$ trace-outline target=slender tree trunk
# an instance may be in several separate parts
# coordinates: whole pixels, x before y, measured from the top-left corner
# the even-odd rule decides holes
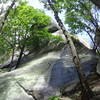
[[[66,30],[66,29],[63,24],[58,15],[58,13],[52,3],[52,0],[48,0],[48,2],[50,6],[54,13],[55,18],[58,24],[63,32],[63,33],[66,38],[68,44],[69,44],[71,52],[73,57],[73,61],[76,67],[77,72],[79,77],[82,90],[82,94],[83,93],[87,96],[87,100],[90,100],[91,96],[93,96],[93,94],[90,88],[89,87],[88,83],[87,82],[84,74],[82,70],[83,67],[81,65],[80,60],[78,55],[74,44],[70,36],[70,35]]]
[[[14,47],[12,54],[12,56],[11,63],[12,63],[14,58],[14,54],[15,52],[14,53],[15,49]]]
[[[88,31],[85,30],[89,36],[92,41],[93,45],[94,43],[93,49],[96,54],[96,50],[97,50],[97,54],[99,55],[100,58],[100,53],[98,49],[98,43],[97,45],[95,41],[97,41],[93,39],[93,38]]]
[[[18,68],[20,64],[23,54],[25,46],[24,44],[23,47],[21,49],[18,60],[17,61],[16,67],[14,68]]]
[[[14,52],[15,54],[14,50],[15,52],[15,48],[13,48],[11,61],[9,65],[10,69],[12,66],[13,61],[14,57]]]
[[[16,0],[13,0],[7,11],[4,16],[4,20],[3,20],[0,30],[1,35],[3,31],[1,30],[3,30],[3,26],[4,26],[6,19],[7,21],[7,16],[9,15],[10,11],[13,7],[15,4]]]
[[[15,3],[17,0],[13,0],[11,4],[7,10],[4,16],[2,23],[1,22],[0,33],[1,37],[7,41],[10,45],[12,48],[13,46],[12,42],[11,44],[10,41],[7,39],[2,35],[1,35],[3,32],[3,28],[5,24],[5,20],[6,21],[9,14],[12,8],[14,7]],[[1,8],[1,10],[2,10],[2,9]],[[2,13],[2,12],[1,11],[1,13]]]

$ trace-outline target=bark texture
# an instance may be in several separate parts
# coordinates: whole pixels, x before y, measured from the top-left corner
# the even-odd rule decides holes
[[[18,60],[15,68],[18,68],[20,64],[23,54],[25,46],[23,44],[23,47],[21,49]]]

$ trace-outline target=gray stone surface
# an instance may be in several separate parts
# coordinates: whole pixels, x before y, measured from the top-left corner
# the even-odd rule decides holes
[[[31,89],[35,91],[42,91],[43,94],[49,96],[52,95],[49,93],[52,93],[53,95],[52,88],[50,87],[48,87],[48,83],[49,79],[50,71],[52,67],[52,65],[58,58],[59,60],[59,54],[61,53],[57,52],[53,52],[45,54],[42,56],[39,57],[41,58],[38,58],[29,62],[25,64],[23,64],[23,68],[20,68],[16,70],[2,74],[0,76],[0,100],[32,100],[32,97],[28,95],[25,92],[17,83],[17,81],[27,89]],[[42,100],[47,100],[47,98],[45,95],[45,99]]]
[[[100,57],[96,68],[98,74],[100,74]]]
[[[75,67],[72,61],[72,57],[68,45],[62,49],[58,51],[54,51],[41,55],[35,59],[32,60],[22,65],[21,68],[17,69],[13,71],[4,73],[0,75],[0,100],[32,100],[32,97],[27,94],[18,84],[17,81],[23,86],[27,89],[34,90],[35,93],[38,98],[42,98],[38,100],[48,100],[48,97],[56,95],[60,95],[60,94],[59,90],[65,85],[69,88],[66,90],[68,90],[72,89],[74,85],[71,86],[72,82],[73,84],[79,81]],[[94,62],[94,58],[93,58],[91,53],[86,54],[81,52],[80,56],[81,58],[82,65],[84,65],[84,68],[83,68],[86,75],[90,74],[90,71],[92,71],[92,69]],[[88,52],[88,49],[87,50]]]

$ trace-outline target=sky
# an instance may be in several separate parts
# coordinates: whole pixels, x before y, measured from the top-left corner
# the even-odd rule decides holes
[[[30,3],[28,4],[32,6],[35,8],[43,10],[43,11],[55,21],[55,19],[52,11],[48,11],[47,9],[44,9],[43,3],[39,2],[39,0],[26,0]],[[64,19],[63,17],[65,16],[62,14],[60,14],[60,17]]]

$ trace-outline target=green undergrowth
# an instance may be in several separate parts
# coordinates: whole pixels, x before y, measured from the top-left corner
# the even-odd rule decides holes
[[[55,96],[51,97],[47,100],[61,100],[59,97]]]
[[[8,72],[10,70],[6,69],[0,69],[0,73]]]

